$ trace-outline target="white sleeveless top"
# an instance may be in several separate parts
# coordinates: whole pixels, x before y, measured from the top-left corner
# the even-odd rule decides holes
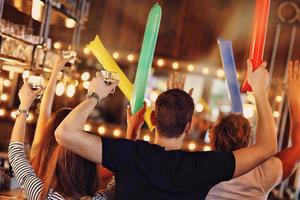
[[[240,200],[244,199],[251,200],[266,200],[269,194],[274,187],[280,183],[282,179],[283,171],[282,164],[280,159],[276,157],[273,157],[268,160],[256,168],[245,174],[239,177],[232,179],[229,181],[222,182],[214,186],[209,192],[205,200]]]

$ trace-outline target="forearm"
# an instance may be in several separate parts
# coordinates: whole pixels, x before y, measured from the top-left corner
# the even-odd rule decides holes
[[[257,119],[256,140],[256,145],[259,145],[264,148],[269,148],[271,152],[272,152],[276,151],[277,147],[277,142],[275,128],[275,124],[271,108],[269,104],[267,94],[266,92],[263,88],[262,90],[255,92],[254,93],[256,102],[257,112]]]
[[[11,142],[19,142],[24,143],[25,139],[26,122],[26,118],[25,114],[21,114],[21,115],[17,117],[15,122],[11,136]]]
[[[53,100],[54,100],[55,90],[57,79],[59,72],[58,70],[54,69],[51,75],[48,83],[43,95],[40,108],[39,115],[37,122],[35,133],[33,140],[33,144],[32,145],[34,146],[39,143],[42,137],[43,137],[42,132],[43,134],[43,128],[50,118],[52,110]]]
[[[139,138],[140,132],[140,128],[138,127],[127,126],[127,128],[126,139],[133,140],[135,140]]]
[[[70,113],[63,121],[59,126],[59,128],[62,127],[71,131],[72,130],[83,130],[83,127],[88,117],[89,116],[96,105],[97,104],[97,100],[94,98],[90,98],[85,100],[70,112]]]

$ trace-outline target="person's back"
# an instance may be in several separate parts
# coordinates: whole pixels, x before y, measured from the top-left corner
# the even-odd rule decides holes
[[[196,152],[192,153],[179,150],[174,150],[166,151],[163,147],[143,141],[139,140],[135,142],[123,139],[114,139],[102,138],[103,149],[111,148],[114,151],[103,151],[103,165],[113,171],[115,175],[117,184],[116,191],[116,198],[132,199],[203,199],[212,186],[221,181],[228,180],[233,177],[235,166],[234,155],[230,152]],[[118,154],[110,152],[116,152],[119,147]]]

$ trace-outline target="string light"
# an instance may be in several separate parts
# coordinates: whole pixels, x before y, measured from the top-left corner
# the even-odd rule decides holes
[[[113,132],[113,134],[115,137],[119,137],[121,135],[121,131],[119,129],[115,129]]]
[[[69,86],[68,84],[66,95],[71,98],[72,97],[73,97],[76,91],[76,89],[75,85],[71,84]]]
[[[143,140],[149,142],[151,138],[150,137],[149,135],[144,135]]]
[[[209,74],[209,70],[206,66],[205,69],[204,67],[202,71],[203,73],[204,74]]]
[[[2,94],[1,96],[1,100],[5,102],[6,101],[8,100],[8,95],[6,94]]]
[[[276,96],[275,100],[277,101],[275,102],[281,102],[282,100],[282,96]]]
[[[278,111],[274,111],[273,114],[274,117],[277,118],[281,115],[280,114]]]
[[[54,48],[57,49],[61,49],[62,47],[62,46],[61,42],[55,42],[53,45]]]
[[[3,82],[3,84],[5,87],[9,87],[11,85],[11,81],[7,79],[6,78]]]
[[[60,82],[56,85],[56,89],[55,92],[57,96],[62,96],[65,90],[65,85],[61,82]]]
[[[212,150],[211,146],[207,145],[206,144],[203,148],[203,151],[211,151]]]
[[[192,72],[193,70],[194,72],[194,66],[191,64],[190,63],[187,67],[188,71]]]
[[[106,131],[106,128],[104,126],[100,126],[98,129],[98,132],[100,135],[104,135]]]
[[[5,109],[1,108],[0,111],[0,117],[3,117],[6,113]]]
[[[195,110],[198,112],[202,112],[204,110],[204,106],[200,103],[197,103],[195,107]]]
[[[66,18],[65,21],[65,25],[67,28],[71,28],[70,29],[75,27],[76,23],[76,21],[70,18]]]
[[[119,57],[119,53],[118,52],[114,52],[113,54],[113,58],[116,59],[120,58]]]
[[[84,72],[81,74],[81,78],[84,82],[85,81],[89,80],[90,76],[90,73],[88,72]]]
[[[84,131],[90,132],[92,130],[92,126],[89,124],[85,124],[84,127]]]
[[[134,60],[134,56],[131,54],[130,53],[127,57],[128,61],[133,61]]]
[[[86,55],[88,55],[90,52],[90,50],[86,47],[83,49],[83,53]]]
[[[172,67],[175,71],[176,70],[180,67],[179,66],[178,62],[173,62]]]
[[[13,110],[10,115],[11,115],[11,118],[14,119],[16,118],[16,110]]]
[[[163,59],[158,59],[157,61],[157,65],[160,67],[162,67],[164,64],[165,63]]]
[[[220,70],[217,70],[217,77],[222,78],[224,77],[224,71],[222,69],[218,69]]]
[[[194,142],[190,142],[188,145],[188,149],[191,151],[194,151],[196,148],[196,144]]]
[[[86,89],[88,89],[90,84],[90,82],[88,81],[84,81],[83,83],[83,87]]]
[[[240,76],[239,72],[236,73],[238,80],[240,77]]]

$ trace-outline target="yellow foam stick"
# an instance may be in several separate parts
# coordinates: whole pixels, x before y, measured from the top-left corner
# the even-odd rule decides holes
[[[132,84],[111,56],[104,46],[100,39],[98,35],[97,35],[94,40],[90,42],[87,46],[87,47],[94,55],[100,63],[101,63],[105,70],[110,71],[117,72],[119,75],[119,84],[118,86],[127,99],[130,101],[132,94],[133,90],[133,86]],[[146,112],[144,116],[145,121],[148,126],[150,131],[153,131],[154,127],[152,125],[150,120],[150,116],[152,111],[150,107],[146,107]]]

